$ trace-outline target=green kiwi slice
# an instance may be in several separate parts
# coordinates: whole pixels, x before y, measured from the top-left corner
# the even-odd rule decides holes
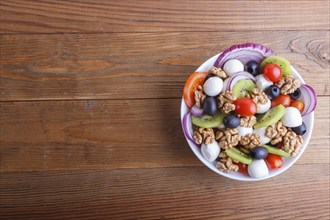
[[[282,57],[271,55],[273,56],[269,56],[262,61],[260,65],[262,70],[266,64],[271,64],[269,63],[276,64],[282,69],[282,71],[283,76],[291,76],[292,74],[291,67],[289,61]]]
[[[290,154],[280,149],[266,145],[263,145],[263,147],[265,147],[269,153],[274,154],[285,157],[289,157],[290,155]]]
[[[225,152],[228,156],[234,160],[238,161],[245,164],[251,164],[252,162],[252,157],[251,157],[247,155],[235,148],[229,148],[231,149],[227,149]]]
[[[216,114],[212,116],[208,115],[196,116],[192,116],[192,123],[197,126],[199,127],[206,128],[212,128],[217,127],[223,124],[223,118],[228,114],[226,114],[222,112],[217,112]]]
[[[236,98],[244,97],[255,88],[257,87],[255,83],[252,80],[248,79],[241,79],[243,80],[239,80],[234,86],[232,90],[232,92],[238,97]]]
[[[255,130],[256,129],[263,127],[266,127],[270,125],[272,125],[279,121],[283,116],[285,113],[285,107],[281,104],[273,108],[266,112],[266,113],[254,126]]]

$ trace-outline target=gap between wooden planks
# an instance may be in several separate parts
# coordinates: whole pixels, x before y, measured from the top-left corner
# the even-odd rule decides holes
[[[1,141],[0,156],[1,172],[62,170],[136,168],[161,167],[174,167],[203,166],[190,149],[184,138],[180,122],[180,99],[143,99],[141,100],[102,100],[70,101],[2,102],[1,107]],[[319,97],[312,137],[308,147],[297,164],[329,164],[329,106],[328,97]]]
[[[0,180],[2,205],[0,209],[0,215],[7,219],[27,218],[32,219],[38,218],[53,219],[60,213],[62,218],[81,218],[86,219],[105,218],[124,219],[133,218],[152,219],[167,218],[184,219],[207,218],[240,219],[244,218],[277,219],[303,219],[327,219],[329,215],[329,184],[328,167],[322,164],[306,165],[294,165],[293,167],[277,177],[258,182],[244,182],[234,181],[218,175],[204,167],[107,170],[80,171],[66,172],[36,172],[4,173]]]
[[[168,1],[153,0],[141,1],[112,1],[96,0],[74,1],[63,1],[59,2],[50,0],[38,1],[14,0],[1,1],[1,24],[0,33],[36,33],[77,32],[82,33],[87,32],[91,33],[112,32],[148,32],[171,31],[228,31],[232,30],[239,31],[264,30],[329,30],[329,1],[296,1],[292,0],[280,1],[248,1],[242,0],[232,1],[228,0],[216,1],[188,1],[184,0]]]
[[[329,65],[330,61],[329,52],[329,31],[280,31],[250,32],[189,33],[185,32],[169,33],[90,34],[14,35],[0,35],[1,45],[0,51],[1,95],[1,101],[36,100],[104,99],[171,98],[181,97],[184,83],[190,73],[206,60],[231,45],[246,42],[254,42],[263,44],[290,60],[292,64],[303,77],[306,82],[315,88],[318,95],[329,95]]]

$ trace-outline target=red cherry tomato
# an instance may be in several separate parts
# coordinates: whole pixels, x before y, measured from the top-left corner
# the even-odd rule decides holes
[[[282,75],[282,71],[280,67],[278,65],[274,64],[267,64],[263,69],[263,73],[265,78],[273,82],[277,82],[281,79]]]
[[[272,108],[280,104],[284,105],[285,107],[289,107],[291,103],[291,99],[289,95],[286,95],[280,94],[278,97],[272,100],[271,101],[271,108]]]
[[[283,161],[282,157],[278,155],[272,154],[269,153],[267,157],[266,156],[265,161],[267,165],[269,168],[270,169],[277,169],[281,167],[282,167],[283,163]]]
[[[236,165],[239,167],[238,172],[242,173],[243,174],[248,174],[248,170],[246,169],[248,169],[248,165],[246,164],[244,164],[240,162],[237,163],[235,162],[232,163]]]
[[[257,110],[257,106],[253,100],[245,97],[240,98],[236,99],[233,103],[235,106],[235,112],[240,115],[245,116],[251,116],[255,114]]]
[[[304,103],[302,101],[298,100],[293,100],[295,101],[292,101],[290,106],[297,108],[301,113],[304,109]]]
[[[190,108],[195,104],[194,97],[194,93],[197,88],[199,85],[203,85],[205,77],[209,74],[206,72],[193,72],[195,73],[191,74],[185,84],[183,94],[184,100],[187,106]]]

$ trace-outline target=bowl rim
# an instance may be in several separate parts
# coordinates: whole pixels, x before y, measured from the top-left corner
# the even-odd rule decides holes
[[[303,121],[306,123],[306,127],[308,128],[306,133],[303,137],[304,142],[301,150],[297,156],[288,158],[284,158],[284,164],[281,168],[274,170],[270,171],[269,175],[265,177],[261,178],[253,178],[249,176],[237,172],[235,173],[225,173],[221,171],[215,167],[215,162],[208,162],[202,155],[198,146],[187,138],[184,132],[183,133],[188,144],[195,155],[200,161],[210,169],[218,174],[231,179],[241,181],[258,181],[268,179],[276,176],[282,173],[291,167],[301,156],[307,147],[309,143],[312,134],[314,123],[314,110],[313,112],[303,117]],[[218,53],[207,60],[201,65],[197,68],[195,72],[202,71],[208,71],[213,65],[216,59],[221,53]],[[180,114],[181,124],[182,130],[184,130],[182,122],[184,115],[188,112],[189,108],[186,105],[182,96],[181,103],[181,107]],[[303,79],[299,73],[291,66],[292,71],[292,75],[303,83],[305,83]]]

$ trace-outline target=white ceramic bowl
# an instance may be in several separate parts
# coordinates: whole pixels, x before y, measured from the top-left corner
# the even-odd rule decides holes
[[[217,169],[215,165],[216,161],[211,163],[204,159],[204,157],[202,156],[200,148],[193,143],[185,136],[187,142],[194,153],[199,159],[201,161],[209,168],[215,172],[223,176],[233,179],[241,181],[257,181],[270,178],[280,174],[286,170],[294,164],[300,157],[303,153],[307,146],[310,140],[313,128],[314,120],[314,112],[313,112],[303,117],[303,121],[304,121],[306,125],[307,131],[303,136],[304,143],[300,152],[296,157],[283,158],[283,165],[281,168],[269,171],[269,175],[263,178],[258,179],[250,177],[250,176],[242,174],[238,172],[234,173],[225,173]],[[217,54],[209,59],[200,66],[195,72],[205,72],[209,70],[213,65],[217,58],[221,54]],[[182,97],[181,106],[181,123],[184,115],[189,111]],[[292,67],[292,74],[295,78],[300,80],[302,83],[306,83],[304,81],[297,71]]]

